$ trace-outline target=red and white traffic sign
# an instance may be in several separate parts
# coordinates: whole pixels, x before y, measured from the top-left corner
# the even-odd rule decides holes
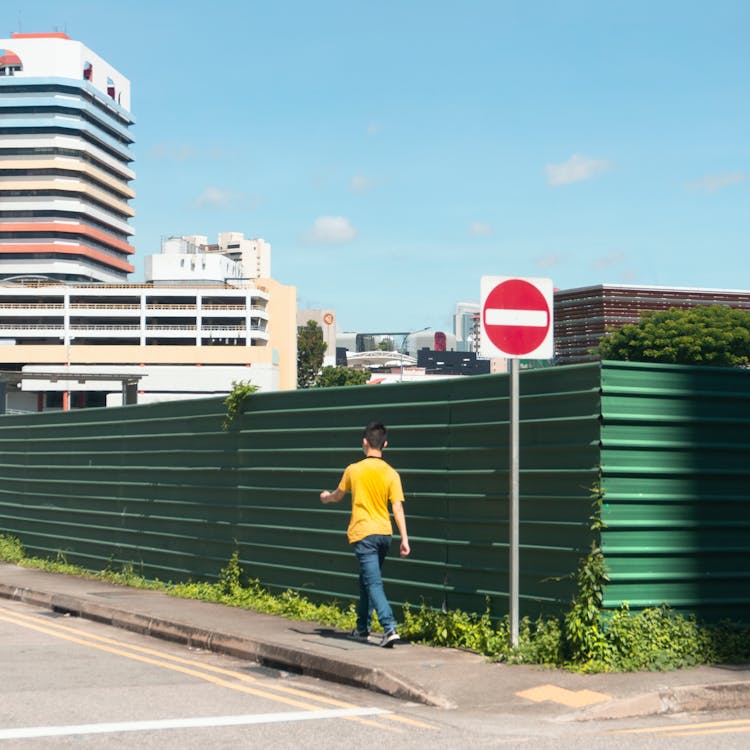
[[[551,359],[554,354],[553,329],[553,287],[551,279],[484,276],[481,280],[481,314],[482,350],[485,356],[532,359]]]

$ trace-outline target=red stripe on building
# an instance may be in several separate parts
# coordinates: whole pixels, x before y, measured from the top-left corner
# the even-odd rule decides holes
[[[134,247],[123,241],[110,236],[104,232],[84,224],[61,224],[53,222],[33,222],[13,223],[0,221],[0,232],[22,232],[33,235],[41,231],[51,231],[70,234],[83,234],[128,254],[133,254],[135,251]]]
[[[53,255],[75,255],[87,257],[97,261],[103,265],[130,273],[134,271],[134,266],[124,261],[119,260],[95,249],[84,245],[70,246],[62,246],[58,244],[52,243],[48,244],[28,244],[10,245],[0,244],[0,254],[22,254],[49,253]]]

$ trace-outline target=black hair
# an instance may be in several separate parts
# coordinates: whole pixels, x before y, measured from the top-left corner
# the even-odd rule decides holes
[[[363,438],[366,439],[370,447],[376,450],[383,450],[387,437],[387,431],[385,425],[379,422],[370,422],[366,427],[363,434]]]

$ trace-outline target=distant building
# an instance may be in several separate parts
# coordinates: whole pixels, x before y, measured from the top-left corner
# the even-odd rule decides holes
[[[454,329],[457,351],[479,353],[481,350],[481,337],[480,304],[472,302],[457,302],[454,318]]]
[[[466,375],[488,374],[491,372],[490,361],[485,359],[480,360],[474,352],[434,351],[423,349],[418,352],[417,361],[417,366],[423,368],[427,374]]]
[[[245,238],[243,234],[238,232],[221,232],[218,238],[218,244],[211,247],[239,263],[244,278],[271,278],[271,245],[261,238]]]
[[[351,354],[380,350],[403,352],[416,359],[417,353],[420,349],[425,349],[439,351],[456,351],[456,338],[454,334],[424,329],[420,331],[412,332],[376,332],[370,333],[344,332],[336,334],[336,347],[345,349]]]
[[[209,252],[207,238],[203,236],[188,236],[184,237],[172,237],[162,240],[162,254],[147,256],[144,260],[144,278],[146,283],[155,284],[165,283],[174,284],[191,284],[209,281],[222,284],[229,279],[239,280],[243,275],[240,264],[220,252]]]
[[[336,342],[337,348],[342,348],[351,353],[359,353],[373,351],[401,351],[404,347],[404,341],[409,332],[362,333],[352,332],[341,332],[336,334]]]
[[[341,363],[337,356],[336,314],[334,310],[328,309],[303,309],[297,311],[296,322],[298,329],[305,326],[309,321],[313,321],[319,325],[323,334],[323,340],[326,345],[323,366],[336,366]]]
[[[419,350],[426,350],[439,352],[456,351],[456,337],[454,334],[437,331],[426,330],[411,333],[406,336],[404,344],[404,351],[413,357],[417,357]]]
[[[147,256],[145,260],[144,277],[147,282],[191,283],[197,280],[210,280],[218,283],[231,282],[261,278],[270,278],[271,256],[271,245],[262,239],[245,239],[243,233],[231,232],[219,233],[219,241],[215,244],[209,244],[206,235],[173,236],[162,240],[162,254]]]
[[[337,362],[341,364],[345,362],[350,366],[370,370],[373,374],[370,383],[410,381],[442,377],[483,374],[492,371],[490,360],[480,360],[475,352],[456,351],[456,336],[440,331],[425,330],[408,333],[400,332],[362,333],[346,332],[338,335],[336,341]]]
[[[121,73],[81,43],[62,33],[36,34],[15,34],[8,39],[0,39],[0,279],[43,278],[67,282],[124,282],[134,269],[129,260],[134,251],[129,238],[134,233],[129,223],[135,213],[129,202],[134,197],[131,146],[130,82]]]
[[[560,364],[582,362],[597,359],[592,351],[607,330],[630,323],[637,323],[644,312],[677,308],[689,308],[701,305],[724,305],[734,308],[750,310],[750,291],[652,286],[638,286],[604,284],[554,292],[555,363]]]

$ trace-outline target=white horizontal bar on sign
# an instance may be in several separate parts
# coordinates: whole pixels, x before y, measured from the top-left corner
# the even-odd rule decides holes
[[[549,323],[548,318],[548,313],[543,310],[529,310],[507,309],[494,308],[485,310],[485,325],[510,326],[546,327]]]

